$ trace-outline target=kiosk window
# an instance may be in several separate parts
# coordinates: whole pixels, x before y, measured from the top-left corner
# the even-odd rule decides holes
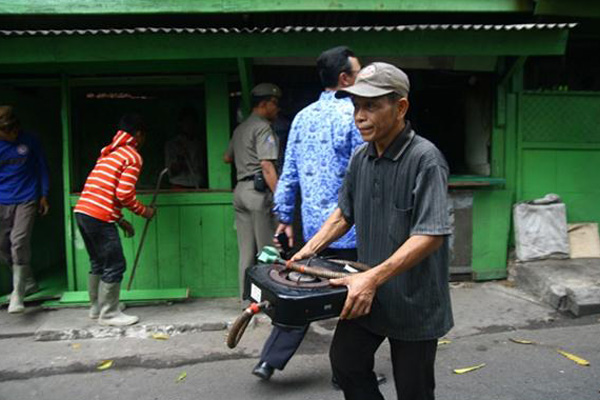
[[[163,184],[163,189],[182,190],[192,190],[208,188],[204,86],[200,85],[181,87],[151,86],[115,86],[77,87],[72,89],[72,126],[73,182],[71,190],[79,193],[82,189],[87,175],[93,167],[102,147],[107,145],[115,134],[119,119],[124,114],[133,112],[141,114],[145,121],[147,129],[145,142],[140,151],[145,163],[137,185],[140,191],[153,189],[158,175],[165,166],[169,166],[170,174]]]

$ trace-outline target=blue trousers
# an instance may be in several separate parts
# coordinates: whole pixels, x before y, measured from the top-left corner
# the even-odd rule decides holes
[[[117,227],[115,223],[108,223],[81,213],[75,213],[75,217],[89,257],[91,266],[91,274],[101,276],[101,280],[107,283],[117,283],[122,281],[124,272],[126,268],[126,263]]]
[[[275,369],[283,370],[288,362],[297,350],[301,343],[308,329],[309,325],[299,328],[286,328],[273,326],[271,333],[264,345],[261,354],[261,362],[266,362]],[[357,259],[356,249],[334,249],[328,248],[319,254],[319,256],[326,257],[330,257],[352,261]]]

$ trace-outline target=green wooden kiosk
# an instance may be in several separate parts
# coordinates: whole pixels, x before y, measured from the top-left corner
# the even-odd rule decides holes
[[[488,172],[452,175],[450,191],[468,195],[472,211],[462,233],[468,240],[468,262],[475,280],[505,278],[511,207],[515,199],[536,194],[543,188],[519,185],[539,178],[527,166],[553,147],[532,145],[530,132],[521,128],[537,123],[520,111],[534,106],[538,94],[524,93],[522,68],[528,56],[564,54],[569,32],[576,24],[557,23],[505,24],[379,24],[344,25],[344,17],[331,17],[324,26],[318,23],[336,11],[358,12],[475,13],[515,14],[531,11],[527,1],[500,1],[424,2],[383,0],[372,6],[360,1],[339,1],[337,10],[317,2],[249,2],[234,0],[212,3],[189,0],[175,3],[143,0],[106,6],[98,1],[0,0],[0,16],[19,14],[23,19],[12,28],[0,31],[0,103],[14,104],[24,126],[39,134],[50,161],[52,182],[51,216],[38,219],[34,239],[34,270],[69,291],[86,291],[89,263],[72,212],[85,178],[101,148],[114,133],[113,127],[121,111],[141,108],[151,127],[147,146],[141,150],[145,163],[138,187],[141,201],[148,202],[157,176],[164,164],[164,143],[174,132],[178,110],[191,106],[198,112],[206,154],[207,187],[182,192],[163,187],[158,198],[158,214],[150,226],[133,289],[140,290],[189,288],[192,297],[220,297],[237,295],[237,248],[232,201],[232,170],[221,161],[239,110],[247,112],[250,88],[259,79],[285,79],[298,94],[309,76],[318,87],[310,66],[321,50],[345,43],[364,60],[384,59],[403,65],[427,66],[430,71],[446,70],[485,75],[484,107],[488,114],[487,141]],[[280,26],[169,27],[170,15],[216,16],[260,12],[264,20],[297,14],[300,24]],[[140,235],[122,241],[130,268]],[[90,28],[68,28],[77,16],[93,16]],[[5,268],[0,275],[0,287],[5,293],[11,286]],[[426,82],[427,75],[415,74],[414,87]],[[128,215],[139,233],[144,221]],[[159,14],[165,26],[152,28]],[[552,102],[557,95],[544,95],[541,101]],[[438,98],[448,91],[428,95]],[[144,15],[156,17],[145,23]]]

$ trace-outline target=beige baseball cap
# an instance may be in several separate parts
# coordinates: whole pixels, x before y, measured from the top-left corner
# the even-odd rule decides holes
[[[281,90],[277,85],[270,83],[260,83],[254,87],[251,91],[251,95],[257,97],[269,96],[273,96],[279,98],[282,96]]]
[[[347,87],[336,92],[336,98],[342,98],[354,95],[362,97],[377,97],[386,95],[392,93],[396,93],[404,97],[408,96],[410,89],[410,84],[408,76],[400,69],[391,64],[380,62],[374,62],[361,69],[357,75],[354,85]]]

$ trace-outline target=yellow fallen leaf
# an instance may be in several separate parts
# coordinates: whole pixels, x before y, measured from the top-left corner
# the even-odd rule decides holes
[[[441,345],[450,344],[451,342],[450,340],[446,339],[438,339],[438,346]]]
[[[187,371],[186,373],[185,371],[181,373],[176,380],[176,383],[179,383],[185,380],[187,376]]]
[[[167,340],[171,337],[167,334],[163,333],[153,333],[152,336],[153,339],[160,340]]]
[[[535,344],[535,342],[528,340],[521,339],[509,338],[509,340],[515,343],[522,344]]]
[[[452,371],[456,374],[462,374],[477,370],[478,369],[482,368],[486,365],[485,363],[481,363],[481,364],[475,366],[464,368],[459,369],[455,369]]]
[[[113,360],[104,360],[100,362],[97,368],[99,370],[105,370],[109,368],[113,365]]]
[[[557,349],[557,352],[567,358],[582,366],[590,366],[590,362],[582,358],[575,355],[559,349]]]
[[[74,343],[70,346],[75,350],[79,350],[81,348],[81,344],[79,343]]]

